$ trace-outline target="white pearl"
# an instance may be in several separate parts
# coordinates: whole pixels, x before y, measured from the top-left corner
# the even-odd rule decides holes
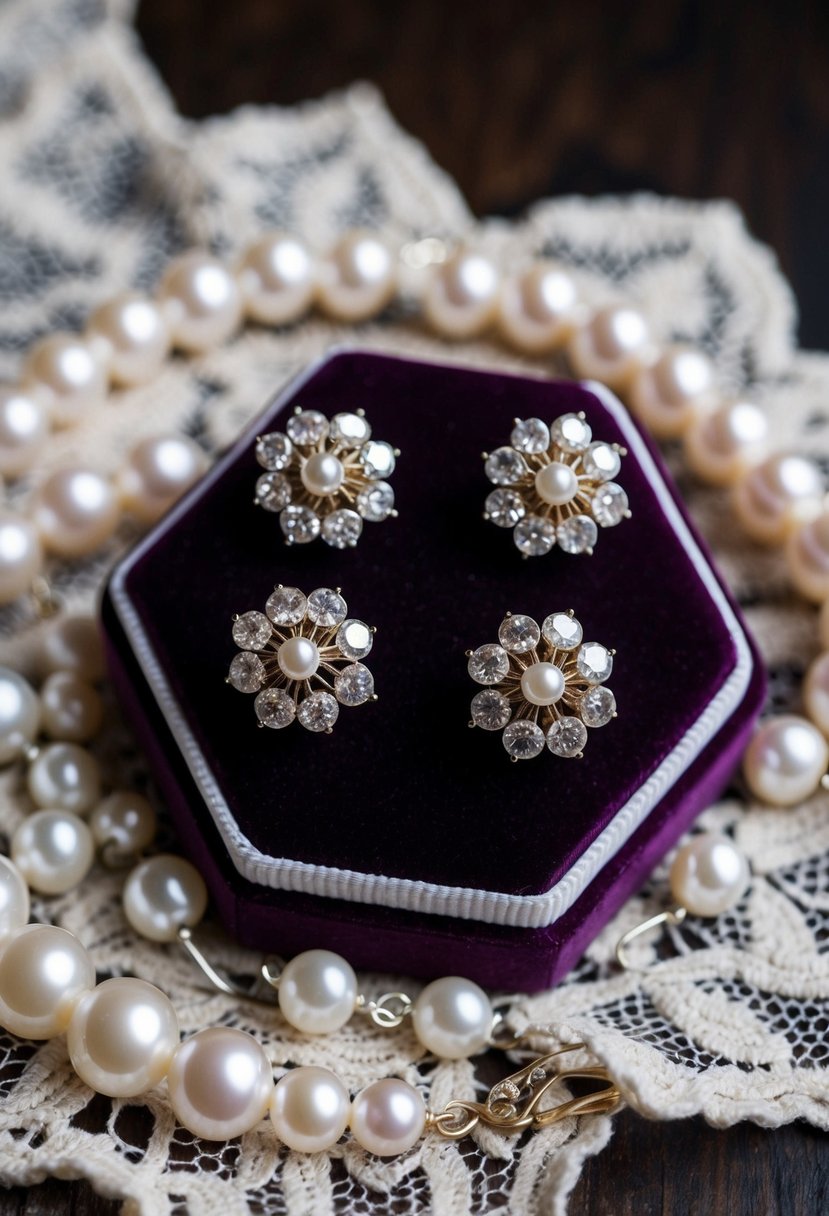
[[[825,736],[829,737],[829,652],[825,652],[817,657],[808,668],[803,686],[803,693],[805,709],[813,723]]]
[[[314,262],[306,246],[296,237],[278,232],[266,234],[250,245],[244,253],[237,270],[237,274],[247,314],[254,321],[268,325],[283,325],[299,319],[309,308],[313,299],[316,282]]]
[[[432,268],[422,300],[422,312],[427,323],[442,336],[449,339],[467,339],[484,331],[494,320],[498,306],[500,281],[498,270],[491,260],[484,255],[470,250],[459,249],[443,263]]]
[[[825,511],[814,519],[804,524],[790,535],[786,543],[785,557],[789,576],[797,591],[812,602],[819,603],[829,597],[829,511]]]
[[[700,413],[692,419],[684,437],[684,452],[689,467],[700,479],[715,485],[733,485],[764,457],[767,446],[768,424],[764,413],[750,401],[736,400],[725,404],[710,413]]]
[[[380,1157],[394,1156],[408,1151],[423,1134],[426,1118],[425,1104],[419,1092],[406,1082],[396,1078],[388,1078],[371,1083],[352,1100],[351,1128],[356,1141],[368,1151]]]
[[[711,362],[702,352],[692,347],[671,346],[652,363],[635,372],[628,389],[628,399],[631,410],[658,439],[676,438],[683,434],[694,420],[713,406],[714,372]]]
[[[651,338],[647,323],[640,311],[628,305],[611,305],[600,309],[584,324],[576,328],[568,344],[569,359],[577,376],[601,381],[616,389],[623,389],[632,377],[645,363],[651,350]]]
[[[171,261],[159,287],[158,298],[170,328],[174,345],[184,351],[194,353],[203,352],[228,340],[238,328],[242,318],[241,294],[235,278],[217,258],[201,250],[192,250]]]
[[[123,507],[144,524],[153,524],[202,476],[208,467],[207,455],[193,439],[183,436],[160,436],[143,440],[132,449],[117,476],[117,489]]]
[[[36,528],[29,520],[12,512],[0,511],[0,603],[10,603],[30,590],[41,569],[43,560],[42,546]]]
[[[53,925],[26,925],[0,943],[0,1026],[18,1036],[39,1040],[52,1038],[66,1029],[77,1001],[81,994],[95,985],[95,970],[88,953],[74,935]]]
[[[41,486],[35,498],[32,517],[47,552],[66,558],[80,557],[100,548],[113,534],[119,522],[118,502],[113,487],[107,479],[95,471],[81,468],[70,468],[53,473]]]
[[[89,824],[96,843],[100,848],[111,844],[120,852],[126,854],[138,853],[152,843],[157,830],[157,817],[154,809],[147,799],[132,791],[114,791],[96,806],[90,815]]]
[[[39,457],[49,431],[48,413],[44,403],[44,395],[33,386],[27,389],[10,385],[0,385],[0,475],[12,478],[28,471]]]
[[[481,1051],[489,1039],[493,1022],[493,1011],[489,999],[480,987],[471,981],[458,977],[443,977],[427,985],[416,1000],[412,1014],[414,1030],[420,1042],[431,1052],[443,1059],[467,1058]]]
[[[572,468],[562,462],[554,461],[539,469],[535,477],[535,489],[542,500],[551,505],[564,505],[572,501],[577,494],[579,486],[578,479]]]
[[[523,352],[540,354],[554,349],[569,337],[575,324],[577,297],[575,285],[569,274],[552,263],[538,262],[519,274],[508,277],[502,286],[499,299],[498,318],[501,333],[514,347]]]
[[[140,863],[133,869],[126,881],[122,895],[122,903],[125,915],[133,929],[147,939],[160,942],[169,942],[175,940],[182,925],[192,929],[202,919],[207,905],[207,889],[196,868],[184,859],[170,854],[160,854]]]
[[[393,297],[396,286],[395,264],[391,250],[384,240],[370,232],[354,231],[344,235],[320,263],[318,293],[319,304],[326,313],[340,320],[354,322],[366,320],[380,312]]]
[[[526,667],[521,676],[521,691],[526,700],[535,705],[543,706],[550,705],[558,701],[564,693],[565,687],[564,675],[558,666],[549,662],[537,662]]]
[[[101,357],[108,365],[111,379],[118,384],[127,386],[143,384],[157,376],[170,349],[171,339],[169,329],[161,309],[155,302],[132,291],[118,296],[99,307],[91,316],[87,324],[87,339],[100,350]]]
[[[299,636],[289,638],[279,646],[278,655],[279,667],[289,680],[301,681],[310,679],[316,672],[319,666],[320,659],[319,650],[316,644],[309,639]]]
[[[321,497],[325,497],[335,494],[343,483],[345,472],[343,465],[340,459],[330,453],[320,452],[312,455],[305,460],[301,469],[301,481],[310,494]]]
[[[23,365],[23,386],[34,385],[44,394],[53,423],[70,426],[91,409],[104,401],[108,386],[107,369],[88,341],[74,334],[55,333],[34,344]]]
[[[103,705],[100,695],[89,683],[70,671],[52,673],[47,679],[40,690],[44,732],[54,739],[80,743],[89,741],[98,733],[103,717]]]
[[[694,916],[713,917],[721,914],[736,904],[744,893],[749,883],[750,873],[746,858],[729,837],[713,833],[696,836],[680,848],[672,865],[669,878],[673,899]]]
[[[168,1074],[168,1087],[171,1105],[178,1122],[193,1134],[209,1140],[228,1140],[252,1130],[265,1115],[272,1095],[273,1087],[271,1068],[262,1046],[250,1034],[230,1027],[212,1027],[198,1032],[181,1043],[174,1053]]]
[[[778,806],[791,806],[808,798],[815,792],[829,765],[829,745],[814,725],[804,718],[794,715],[782,715],[770,719],[761,724],[754,735],[744,755],[743,765],[745,777],[752,794],[763,802]]]
[[[749,536],[758,543],[781,544],[798,523],[809,521],[820,512],[824,491],[823,479],[819,469],[811,460],[795,455],[782,453],[772,456],[751,470],[735,487],[733,505],[738,519]]]
[[[70,671],[91,682],[99,682],[105,674],[105,659],[98,624],[92,617],[81,615],[69,615],[49,623],[40,647],[40,661],[44,672]]]
[[[357,993],[357,983],[355,973],[345,959],[330,951],[318,949],[304,952],[293,958],[282,971],[279,982],[279,1005],[284,1017],[291,1025],[307,1034],[320,1034],[331,1033],[341,1028],[353,1014]]]
[[[15,671],[5,667],[0,667],[0,765],[7,764],[16,759],[32,744],[40,728],[41,708],[39,699],[27,681]]]
[[[12,859],[31,889],[43,895],[64,894],[83,881],[91,868],[94,858],[94,844],[89,828],[77,815],[65,811],[41,810],[31,815],[20,824],[12,836],[10,852]]]
[[[17,867],[7,857],[0,855],[0,939],[24,926],[28,920],[30,912],[30,899],[28,886]]]
[[[97,1092],[112,1097],[131,1097],[141,1095],[159,1083],[166,1074],[179,1041],[178,1019],[169,998],[155,986],[138,978],[113,978],[104,981],[80,997],[73,1011],[67,1032],[67,1048],[72,1067],[84,1083]]]
[[[350,1113],[350,1100],[345,1086],[333,1072],[321,1067],[304,1066],[292,1069],[277,1081],[271,1101],[270,1114],[277,1136],[291,1150],[306,1153],[324,1152],[335,1145],[346,1129]]]
[[[42,747],[30,765],[27,777],[27,784],[30,795],[37,806],[67,811],[80,815],[88,813],[101,798],[101,775],[98,763],[88,750],[76,744],[67,742],[55,742]]]

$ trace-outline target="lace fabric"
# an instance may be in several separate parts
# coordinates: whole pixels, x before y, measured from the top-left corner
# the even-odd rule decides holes
[[[776,444],[808,451],[829,468],[829,358],[795,350],[793,301],[770,253],[749,238],[734,207],[651,198],[543,201],[521,223],[476,222],[455,186],[395,124],[368,85],[292,110],[249,108],[198,125],[180,119],[133,39],[126,0],[6,0],[0,18],[0,376],[14,376],[24,347],[44,332],[81,325],[91,306],[129,286],[151,287],[170,255],[191,244],[208,244],[229,256],[262,227],[288,227],[319,248],[346,226],[379,226],[401,243],[428,235],[468,239],[510,267],[543,253],[570,266],[589,302],[625,297],[644,307],[662,339],[687,339],[708,350],[727,389],[747,392],[766,407]],[[826,1030],[829,1019],[829,818],[825,793],[789,812],[751,806],[734,790],[702,820],[732,832],[751,860],[755,880],[741,905],[714,921],[689,920],[665,938],[639,940],[630,952],[643,971],[620,974],[612,959],[621,932],[664,905],[667,864],[599,937],[570,978],[550,993],[510,999],[514,1026],[553,1025],[559,1038],[583,1037],[608,1065],[630,1104],[654,1119],[703,1115],[717,1125],[747,1118],[773,1126],[799,1117],[829,1127]],[[37,1046],[1,1035],[0,1181],[30,1184],[49,1175],[84,1178],[137,1213],[487,1212],[562,1213],[585,1158],[601,1149],[612,1131],[609,1117],[574,1120],[514,1142],[484,1130],[458,1145],[430,1136],[402,1160],[377,1161],[346,1142],[325,1155],[305,1157],[280,1149],[267,1125],[227,1145],[206,1145],[176,1128],[163,1087],[133,1104],[96,1097],[72,1074],[62,1038]],[[53,435],[36,473],[7,492],[21,507],[51,469],[77,459],[111,472],[137,437],[182,428],[213,452],[224,447],[270,395],[304,364],[338,341],[545,374],[553,365],[520,359],[489,340],[448,347],[424,331],[405,302],[357,332],[315,317],[284,331],[249,330],[227,347],[191,361],[173,360],[153,385],[118,395],[75,428]],[[361,1017],[334,1036],[308,1043],[269,1012],[203,991],[179,952],[140,941],[128,930],[120,908],[121,877],[97,868],[77,892],[35,905],[35,916],[70,928],[90,949],[100,975],[136,974],[169,992],[185,1032],[218,1023],[249,1028],[265,1045],[276,1066],[314,1062],[334,1068],[352,1089],[392,1072],[424,1087],[434,1109],[450,1097],[477,1096],[487,1088],[478,1062],[436,1062],[424,1057],[409,1029],[383,1033]],[[818,646],[813,612],[790,593],[779,554],[749,546],[732,521],[725,495],[693,482],[669,452],[686,501],[744,609],[768,661],[774,707],[797,709],[801,675]],[[103,555],[54,570],[56,587],[70,606],[91,606],[109,564],[131,539],[126,528]],[[41,630],[23,606],[0,613],[0,658],[36,676]],[[125,729],[112,726],[98,747],[108,780],[144,788],[148,777]],[[7,837],[30,808],[17,771],[0,776],[0,829]],[[253,974],[258,960],[207,926],[210,955],[235,975]],[[369,992],[398,987],[393,977],[362,976]]]

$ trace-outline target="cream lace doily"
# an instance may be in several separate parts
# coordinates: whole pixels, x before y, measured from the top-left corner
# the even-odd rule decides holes
[[[318,247],[347,225],[379,226],[400,242],[428,234],[469,238],[509,266],[542,252],[570,265],[591,302],[622,295],[642,305],[662,338],[688,338],[711,353],[725,387],[748,391],[768,409],[775,440],[829,461],[829,359],[793,349],[793,302],[770,254],[747,237],[738,214],[726,203],[701,206],[647,197],[542,202],[520,223],[476,223],[454,185],[392,121],[376,93],[365,86],[294,110],[248,109],[198,125],[180,120],[136,45],[121,3],[98,0],[4,0],[0,25],[0,375],[15,375],[23,348],[45,331],[80,325],[92,306],[129,285],[152,286],[171,252],[203,242],[228,255],[264,226],[292,228]],[[650,941],[637,945],[636,962],[655,964],[644,974],[620,974],[610,959],[619,933],[662,906],[665,867],[602,934],[573,975],[552,992],[513,1001],[513,1022],[565,1024],[590,1042],[618,1080],[629,1103],[653,1118],[703,1115],[717,1125],[748,1118],[771,1126],[800,1117],[829,1127],[826,1030],[829,1016],[829,806],[825,794],[790,812],[743,805],[736,791],[704,819],[732,831],[751,859],[754,877],[748,896],[728,915],[677,930],[661,960]],[[378,1162],[348,1143],[312,1159],[280,1150],[266,1126],[226,1146],[201,1145],[175,1127],[162,1087],[126,1114],[128,1104],[93,1097],[71,1072],[62,1038],[39,1046],[1,1036],[0,1181],[29,1184],[49,1175],[83,1178],[142,1213],[345,1212],[562,1213],[585,1157],[601,1149],[612,1129],[607,1117],[570,1123],[515,1143],[486,1132],[460,1145],[429,1138],[402,1160]],[[539,372],[489,341],[447,348],[400,307],[376,324],[347,332],[317,318],[283,332],[249,331],[232,345],[190,363],[174,362],[151,387],[117,397],[77,428],[54,436],[32,484],[58,464],[77,459],[111,470],[136,437],[179,426],[215,452],[225,446],[281,383],[334,341]],[[431,1105],[481,1090],[473,1064],[425,1060],[410,1032],[381,1033],[359,1019],[337,1035],[310,1044],[289,1033],[278,1017],[203,992],[180,955],[136,940],[127,930],[118,902],[120,879],[97,869],[77,892],[34,909],[79,934],[101,973],[142,975],[170,992],[185,1031],[220,1022],[249,1028],[264,1042],[275,1064],[316,1062],[336,1069],[352,1088],[394,1072],[428,1089]],[[813,613],[790,594],[778,554],[753,549],[733,529],[724,494],[700,488],[676,469],[683,492],[764,649],[775,706],[797,708],[801,675],[817,647]],[[3,612],[0,658],[34,671],[40,630],[21,607]],[[90,604],[108,565],[130,537],[122,535],[110,552],[54,576],[70,604]],[[147,778],[125,731],[112,730],[102,742],[101,757],[112,782],[144,784]],[[7,836],[28,809],[18,774],[5,774],[0,801],[0,828]],[[208,927],[213,955],[236,974],[253,973],[255,960]],[[32,491],[29,482],[8,490],[21,503]],[[388,980],[367,976],[369,989]]]

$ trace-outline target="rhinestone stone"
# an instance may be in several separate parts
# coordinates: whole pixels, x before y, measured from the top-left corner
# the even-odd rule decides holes
[[[274,688],[268,688],[258,693],[254,703],[254,708],[259,721],[265,726],[271,729],[281,729],[291,724],[296,716],[296,706],[294,701],[284,689]]]
[[[257,504],[264,509],[273,512],[280,511],[291,502],[292,492],[290,483],[285,475],[280,472],[271,472],[262,475],[257,479],[255,490],[255,499]]]
[[[325,629],[341,624],[345,619],[347,612],[346,602],[340,593],[330,588],[317,588],[308,597],[306,613],[309,620]]]
[[[494,688],[486,688],[474,696],[471,703],[471,717],[475,725],[487,731],[491,731],[503,729],[511,719],[511,708],[506,698]]]
[[[291,440],[299,446],[315,446],[328,435],[328,422],[324,415],[318,411],[308,410],[298,412],[291,416],[287,423],[286,429]]]
[[[372,480],[381,480],[387,478],[393,473],[396,462],[395,452],[391,445],[383,441],[370,440],[361,447],[359,459],[366,476]]]
[[[361,620],[352,618],[344,621],[338,630],[336,637],[336,645],[343,656],[351,660],[358,660],[367,656],[372,649],[373,641],[373,635],[371,629]]]
[[[504,747],[510,755],[517,760],[529,759],[539,755],[543,750],[545,742],[544,733],[538,725],[525,719],[519,719],[508,724],[504,730],[502,738]]]
[[[487,457],[485,464],[485,473],[488,479],[495,485],[509,485],[520,481],[528,472],[528,468],[522,454],[511,447],[505,446],[498,448]]]
[[[574,454],[584,452],[589,446],[592,436],[591,428],[578,414],[570,413],[561,416],[554,421],[550,428],[551,439],[562,451]]]
[[[513,535],[515,545],[525,556],[538,556],[543,555],[550,551],[555,543],[556,536],[555,527],[550,521],[537,516],[530,515],[523,519],[516,525]]]
[[[515,526],[526,514],[526,508],[520,494],[516,491],[508,489],[498,489],[489,494],[485,503],[485,517],[491,522],[500,527],[510,528]]]
[[[617,450],[612,446],[603,442],[592,442],[582,456],[582,469],[587,476],[600,481],[607,481],[613,479],[618,473],[621,467],[621,459]]]
[[[513,653],[525,653],[533,649],[540,640],[541,633],[537,622],[529,616],[520,614],[507,616],[499,627],[499,641],[506,650]]]
[[[550,751],[559,756],[571,758],[581,754],[587,740],[587,730],[581,720],[575,717],[566,716],[559,719],[551,725],[547,733],[547,745]]]
[[[363,522],[359,514],[351,509],[339,509],[328,515],[323,521],[321,530],[324,541],[338,550],[356,546],[362,532]]]
[[[266,602],[266,611],[267,615],[273,623],[280,626],[293,625],[300,623],[305,615],[307,604],[306,598],[302,591],[296,587],[280,585],[276,587]]]
[[[245,651],[234,656],[229,669],[229,680],[232,686],[242,693],[252,693],[261,688],[266,676],[265,668],[260,658],[255,654]]]
[[[557,649],[568,650],[574,649],[581,643],[583,635],[582,626],[576,618],[568,613],[558,612],[547,616],[542,625],[543,636]]]
[[[277,471],[285,468],[290,464],[293,454],[293,446],[288,436],[280,432],[273,432],[259,437],[256,443],[255,453],[258,463],[268,471]]]
[[[614,694],[606,686],[598,685],[587,690],[580,699],[579,708],[582,719],[587,727],[600,727],[607,724],[613,717],[616,711],[616,702]]]
[[[371,428],[364,416],[360,414],[346,412],[337,414],[331,419],[329,431],[330,437],[344,447],[351,448],[359,447],[371,437]]]
[[[365,520],[372,522],[380,522],[387,518],[393,511],[395,498],[393,488],[386,481],[378,481],[361,489],[357,497],[356,506],[359,513]]]
[[[585,642],[581,647],[577,656],[576,664],[579,672],[589,683],[594,684],[602,683],[610,677],[613,665],[613,657],[608,649],[599,643],[591,642]]]
[[[575,515],[559,524],[556,530],[556,538],[560,547],[566,552],[572,554],[578,554],[590,551],[595,544],[598,534],[596,523],[586,515]]]
[[[628,501],[627,494],[621,486],[613,482],[607,482],[594,495],[591,504],[592,514],[597,523],[603,527],[610,527],[618,525],[625,517],[628,510]]]
[[[468,672],[471,678],[479,684],[490,685],[498,683],[506,677],[509,671],[509,658],[507,652],[498,644],[487,644],[478,648],[469,656],[468,665]]]
[[[264,614],[258,611],[249,611],[239,616],[233,623],[232,632],[233,641],[241,649],[247,651],[254,651],[261,650],[268,642],[272,634],[272,627],[270,622]]]
[[[286,539],[289,544],[302,544],[311,542],[319,536],[321,525],[319,517],[309,507],[294,505],[289,505],[282,510],[279,518],[281,527]]]
[[[550,445],[550,432],[548,426],[541,420],[537,418],[529,418],[524,420],[517,420],[511,433],[510,440],[513,447],[522,452],[535,454],[546,451]]]
[[[360,705],[369,700],[374,694],[374,681],[371,671],[361,663],[355,662],[339,672],[335,678],[334,685],[336,697],[341,704],[352,707]]]
[[[320,690],[313,692],[298,705],[297,717],[302,726],[313,732],[322,732],[331,730],[336,722],[339,712],[339,706],[334,696],[327,692]]]

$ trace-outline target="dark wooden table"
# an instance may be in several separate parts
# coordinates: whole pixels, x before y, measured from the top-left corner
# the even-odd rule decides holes
[[[513,213],[542,195],[650,190],[692,198],[730,197],[743,209],[753,233],[774,247],[801,303],[800,339],[803,346],[829,349],[829,5],[778,1],[692,3],[673,0],[542,2],[538,0],[441,0],[141,0],[138,30],[183,113],[195,117],[219,113],[246,102],[291,104],[365,77],[379,84],[394,115],[457,180],[477,213]],[[573,1216],[816,1216],[829,1211],[829,1140],[805,1125],[769,1132],[748,1124],[718,1132],[699,1121],[657,1125],[624,1113],[609,1147],[587,1167],[572,1199]],[[0,1196],[0,1211],[30,1216],[113,1213],[118,1206],[98,1199],[86,1185],[51,1182]]]

